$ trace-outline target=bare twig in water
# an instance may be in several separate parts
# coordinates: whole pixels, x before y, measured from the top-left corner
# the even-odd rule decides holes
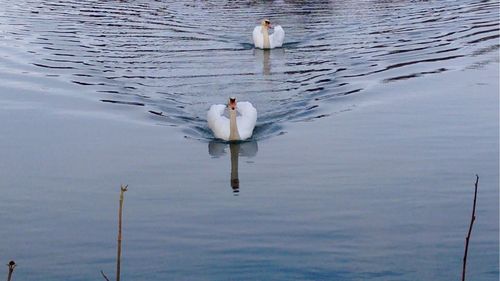
[[[468,249],[470,238],[473,226],[473,224],[476,218],[475,214],[476,204],[477,193],[479,176],[476,174],[475,190],[474,197],[472,213],[471,219],[465,244],[465,250],[463,260],[463,262],[462,281],[465,281],[466,267]]]
[[[104,278],[106,281],[110,281],[109,278],[105,275],[103,271],[101,269],[101,274]]]
[[[12,259],[7,265],[9,269],[8,274],[7,281],[11,281],[12,276],[15,266],[16,268],[16,264]]]
[[[120,198],[119,211],[119,217],[118,236],[117,257],[117,258],[116,281],[120,281],[120,276],[121,256],[121,252],[122,232],[122,211],[124,198],[124,194],[128,189],[128,185],[123,186],[122,184],[121,186]]]
[[[116,281],[120,281],[120,276],[121,256],[121,252],[122,230],[122,213],[124,197],[124,193],[128,190],[128,185],[121,185],[120,190],[119,208],[118,229],[118,237],[117,242],[118,240],[117,251],[117,260],[116,277]],[[108,277],[106,276],[102,270],[101,271],[102,275],[106,281],[110,281]]]

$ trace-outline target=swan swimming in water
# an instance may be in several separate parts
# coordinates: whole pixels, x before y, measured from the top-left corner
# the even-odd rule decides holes
[[[282,47],[284,41],[285,33],[282,27],[278,25],[274,27],[274,30],[273,34],[269,35],[269,30],[272,26],[270,20],[265,19],[261,21],[261,25],[254,28],[253,33],[253,40],[255,48],[266,49],[272,49],[278,47]]]
[[[251,137],[257,120],[257,111],[250,102],[236,102],[236,98],[231,97],[228,104],[226,105],[219,104],[211,106],[207,114],[208,127],[211,129],[215,137],[227,141],[234,141],[245,140]],[[229,118],[224,115],[227,107]]]

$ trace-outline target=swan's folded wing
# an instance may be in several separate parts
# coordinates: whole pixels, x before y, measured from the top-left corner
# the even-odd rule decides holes
[[[263,48],[263,36],[261,31],[262,27],[260,26],[256,26],[253,31],[252,37],[253,37],[254,46],[257,48]]]
[[[280,47],[282,47],[283,43],[284,43],[285,33],[282,27],[278,25],[274,27],[274,31],[272,35],[270,35],[270,42],[271,48]]]
[[[208,125],[214,134],[215,138],[225,139],[229,139],[229,119],[223,115],[226,105],[212,105],[207,113],[207,119]]]
[[[242,140],[246,139],[252,136],[254,128],[256,124],[257,116],[257,111],[250,102],[238,102],[238,109],[241,115],[237,117],[238,131]]]

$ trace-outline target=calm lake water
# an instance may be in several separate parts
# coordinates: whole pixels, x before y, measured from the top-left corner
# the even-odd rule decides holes
[[[122,280],[458,280],[461,275],[465,236],[469,226],[476,173],[480,175],[477,212],[468,257],[468,277],[473,280],[498,280],[499,276],[499,1],[274,1],[0,1],[0,264],[13,259],[18,263],[13,280],[99,280],[101,269],[114,278],[119,185],[130,184],[125,196]],[[215,140],[206,124],[206,112],[211,104],[226,102],[229,95],[252,102],[260,114],[252,140],[232,145]],[[256,50],[251,43],[252,28],[265,16],[286,31],[285,47],[268,51]]]

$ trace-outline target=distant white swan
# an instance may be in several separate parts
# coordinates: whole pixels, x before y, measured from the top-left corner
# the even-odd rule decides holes
[[[215,137],[227,141],[232,141],[245,140],[251,137],[257,120],[257,112],[253,105],[249,102],[236,102],[236,98],[231,97],[228,104],[226,105],[219,104],[211,106],[207,114],[208,125]]]
[[[268,19],[261,20],[261,25],[254,28],[253,33],[253,41],[256,48],[267,49],[272,49],[278,47],[282,47],[283,43],[284,43],[285,33],[282,27],[278,25],[274,27],[274,32],[270,36],[269,29],[272,28],[271,23]]]

